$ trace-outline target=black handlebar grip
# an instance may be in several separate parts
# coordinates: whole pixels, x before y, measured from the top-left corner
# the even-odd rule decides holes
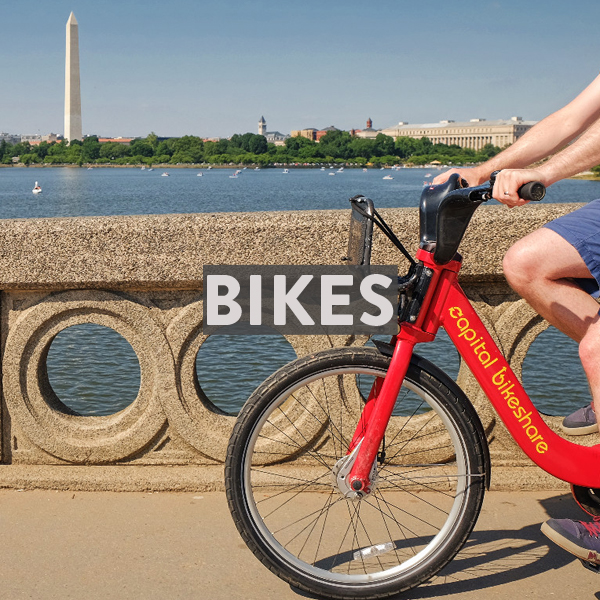
[[[546,187],[540,182],[534,181],[523,185],[519,188],[518,193],[519,197],[525,200],[535,201],[539,201],[543,199],[546,193]]]

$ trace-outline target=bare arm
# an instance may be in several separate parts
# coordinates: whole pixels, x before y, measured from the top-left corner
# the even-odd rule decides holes
[[[596,121],[600,118],[600,75],[590,85],[568,104],[540,122],[507,149],[474,169],[455,169],[442,174],[434,179],[434,184],[443,183],[451,173],[458,172],[472,185],[477,185],[487,180],[493,171],[505,169],[521,169],[554,153],[590,127]],[[565,176],[554,178],[549,174],[548,185]],[[579,146],[585,135],[572,146]],[[579,172],[588,166],[574,170],[571,174]],[[572,147],[564,150],[559,156],[572,149]],[[556,173],[565,171],[559,169],[557,164]],[[567,154],[565,159],[570,160],[571,156]],[[581,163],[586,162],[582,158]]]
[[[580,136],[574,143],[567,147],[536,169],[542,176],[542,182],[547,186],[552,184],[560,180],[588,169],[600,163],[600,118]]]
[[[530,181],[541,181],[544,185],[548,186],[558,181],[587,169],[600,163],[600,118],[590,127],[572,144],[535,169],[505,169],[497,176],[493,194],[494,198],[512,207],[524,204],[526,202],[520,199],[517,192],[521,185]]]

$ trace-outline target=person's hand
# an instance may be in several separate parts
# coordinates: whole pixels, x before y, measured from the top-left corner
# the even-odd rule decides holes
[[[445,183],[452,174],[457,173],[460,177],[468,182],[468,186],[471,187],[477,186],[484,182],[488,179],[488,174],[480,173],[477,168],[459,169],[454,168],[440,174],[433,179],[433,185],[437,185]]]
[[[542,173],[534,169],[506,169],[499,172],[496,178],[492,194],[495,199],[511,208],[517,206],[522,206],[530,201],[519,198],[518,189],[525,184],[534,181],[539,181],[545,184]]]

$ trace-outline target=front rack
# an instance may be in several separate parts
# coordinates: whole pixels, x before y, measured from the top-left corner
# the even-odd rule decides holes
[[[358,195],[350,199],[352,210],[349,235],[347,256],[343,258],[348,264],[362,266],[370,264],[372,246],[373,224],[377,225],[386,236],[402,253],[410,263],[410,267],[406,275],[398,278],[399,306],[398,321],[413,321],[413,317],[419,309],[422,290],[417,290],[423,274],[423,265],[415,261],[397,237],[389,226],[375,209],[372,200],[361,195]]]
[[[374,223],[402,253],[410,263],[412,268],[416,265],[415,261],[375,208],[372,200],[361,195],[357,195],[349,199],[352,209],[347,256],[342,259],[352,265],[370,265],[373,225]]]

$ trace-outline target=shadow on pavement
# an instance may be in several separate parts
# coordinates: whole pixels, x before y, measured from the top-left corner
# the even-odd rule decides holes
[[[451,596],[465,592],[482,590],[525,579],[553,569],[558,569],[575,560],[573,556],[549,542],[540,530],[541,522],[547,518],[570,518],[586,520],[586,516],[575,504],[570,494],[560,495],[538,501],[547,515],[540,514],[541,521],[518,529],[499,529],[474,531],[461,551],[440,573],[428,582],[416,588],[393,597],[389,600],[413,600]],[[301,597],[310,598],[314,597],[297,590],[293,590]],[[600,592],[595,596],[600,600]]]
[[[558,569],[575,560],[573,556],[551,543],[540,531],[541,522],[549,518],[571,518],[584,520],[586,516],[575,504],[570,494],[561,494],[554,497],[538,500],[547,516],[540,515],[540,522],[517,529],[501,529],[473,532],[467,543],[451,563],[429,582],[397,597],[406,600],[413,600],[449,596],[463,592],[485,589],[528,578],[550,570]]]

